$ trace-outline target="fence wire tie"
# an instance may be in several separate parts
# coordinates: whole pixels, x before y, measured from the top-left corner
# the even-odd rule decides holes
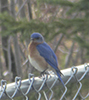
[[[85,64],[84,63],[85,71],[81,77],[78,81],[84,80],[82,79],[85,77],[89,70],[88,67],[89,69],[89,65]]]
[[[76,76],[78,70],[74,65],[71,69],[73,73],[73,75],[75,78],[77,83],[77,87],[78,89],[75,95],[72,100],[75,100],[77,96],[78,95],[80,90],[81,90],[82,86],[82,83],[78,81],[77,77]],[[78,82],[79,84],[79,89],[78,86]]]
[[[78,70],[77,67],[73,66],[71,69],[71,70],[73,73],[73,75],[77,75],[76,74]]]
[[[29,84],[30,84],[28,89],[26,93],[24,94],[27,95],[30,91],[34,81],[34,74],[29,73],[28,77],[29,79]]]
[[[49,90],[48,89],[48,93],[50,90],[51,94],[49,98],[48,98],[46,94],[49,94],[44,91],[43,92],[43,93],[46,100],[51,100],[53,96],[53,90],[52,89],[56,83],[58,79],[59,78],[55,78],[57,77],[54,73],[53,71],[49,71],[49,73],[54,75],[55,79],[51,86],[49,87],[46,81],[46,84]]]
[[[15,80],[16,86],[16,90],[15,94],[19,91],[26,99],[27,100],[28,100],[28,97],[25,95],[24,94],[21,90],[20,88],[21,86],[21,77],[16,77]]]
[[[21,77],[16,77],[15,79],[16,87],[19,91],[21,84]]]
[[[66,99],[65,95],[67,92],[67,87],[66,86],[71,80],[75,75],[77,72],[77,68],[73,66],[71,69],[72,73],[72,74],[69,78],[65,84],[65,91],[64,92],[62,91],[63,94],[60,99],[61,100],[64,98]]]
[[[15,77],[15,88],[16,88],[12,96],[11,97],[8,93],[7,96],[12,100],[13,100],[13,99],[15,96],[18,90],[20,90],[21,82],[21,78],[19,77]]]
[[[89,71],[88,67],[89,69],[89,65],[88,64],[84,64],[85,70],[85,72],[84,73],[78,81],[79,82],[84,79],[84,78],[88,72]],[[80,96],[83,100],[87,98],[88,95],[89,97],[89,92],[84,98],[84,95],[83,97],[79,91],[79,94]]]
[[[24,94],[21,90],[23,96],[27,99],[25,100],[29,100],[27,96],[27,95],[30,91],[32,87],[34,80],[34,74],[29,73],[28,76],[29,80],[29,84],[30,84],[26,92]]]
[[[1,91],[0,95],[0,99],[1,99],[3,94],[6,92],[6,87],[7,83],[6,80],[1,80],[1,88],[0,93]]]
[[[67,87],[66,86],[76,74],[77,73],[77,69],[74,65],[71,69],[72,74],[69,78],[65,84],[65,91],[64,92],[62,91],[63,94],[60,99],[61,100],[64,98],[66,99],[65,95],[67,92]]]
[[[40,87],[38,88],[40,89],[36,89],[34,85],[33,86],[34,89],[38,95],[38,96],[37,100],[40,100],[41,98],[41,93],[40,92],[44,86],[47,79],[47,75],[44,74],[44,76],[42,76],[42,83]]]
[[[80,79],[77,79],[78,78],[74,75],[75,76],[76,80],[79,84],[79,88],[78,88],[78,84],[76,84],[78,89],[74,97],[73,100],[75,100],[78,94],[80,95],[80,96],[83,100],[89,96],[89,92],[84,98],[81,94],[80,91],[82,87],[82,83],[79,81],[83,80],[84,76],[85,77],[89,70],[88,67],[89,69],[89,65],[85,64],[84,67],[85,65],[85,71],[81,77]]]
[[[85,67],[85,73],[84,73],[82,78],[79,79],[80,82],[86,75],[89,71],[89,65],[85,63],[84,65]],[[89,92],[85,97],[81,95],[81,92],[80,95],[83,100],[84,100],[89,96]]]
[[[74,70],[75,67],[73,66],[71,69],[72,75],[70,75],[70,76],[66,82],[65,85],[67,85],[71,80],[77,72],[77,69]]]
[[[14,98],[17,92],[20,88],[21,84],[21,78],[19,77],[15,77],[15,88],[16,88],[12,96],[7,95],[10,96],[8,97],[12,99],[13,98]]]

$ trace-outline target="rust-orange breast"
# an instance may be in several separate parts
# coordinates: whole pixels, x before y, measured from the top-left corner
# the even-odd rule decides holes
[[[47,63],[43,57],[41,56],[40,55],[36,48],[36,46],[39,44],[31,42],[28,46],[28,52],[29,54],[28,55],[30,62],[35,68],[41,72],[45,70],[46,68],[47,70]]]
[[[38,51],[36,49],[37,43],[31,42],[28,46],[28,52],[31,58],[32,57],[36,55],[37,52],[38,54]]]

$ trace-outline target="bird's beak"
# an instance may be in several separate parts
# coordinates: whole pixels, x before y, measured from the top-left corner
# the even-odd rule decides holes
[[[35,39],[31,38],[31,42],[32,41]]]
[[[34,42],[34,40],[36,39],[32,38],[31,37],[30,42]]]

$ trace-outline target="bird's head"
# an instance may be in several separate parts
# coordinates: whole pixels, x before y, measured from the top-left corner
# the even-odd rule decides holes
[[[44,40],[43,36],[39,33],[33,33],[31,36],[31,41],[35,43],[38,43],[39,44],[44,42]]]

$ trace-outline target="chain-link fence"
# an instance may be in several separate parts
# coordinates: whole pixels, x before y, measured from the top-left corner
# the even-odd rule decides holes
[[[53,87],[57,86],[57,88],[62,87],[60,90],[62,93],[61,98],[59,95],[59,100],[68,100],[66,96],[67,90],[68,92],[67,84],[71,83],[75,83],[77,86],[77,90],[72,99],[72,100],[76,100],[77,96],[79,95],[81,99],[82,100],[84,100],[89,97],[89,93],[86,94],[86,96],[83,96],[80,92],[82,88],[82,83],[81,81],[85,78],[89,80],[89,64],[86,64],[82,65],[62,70],[62,74],[63,72],[64,76],[62,76],[62,78],[65,84],[65,88],[63,87],[62,86],[61,82],[59,81],[57,76],[51,71],[50,70],[49,75],[45,75],[41,77],[34,77],[34,75],[29,73],[28,78],[29,79],[23,80],[22,81],[20,77],[16,77],[14,83],[7,84],[6,80],[1,80],[0,93],[0,100],[11,99],[9,100],[14,100],[14,97],[23,96],[24,99],[22,100],[29,100],[29,97],[28,96],[30,92],[35,92],[37,96],[36,99],[37,100],[41,100],[42,96],[43,96],[44,96],[45,100],[52,100],[54,93],[55,95],[53,88]],[[45,91],[47,87],[48,91],[49,92]],[[51,93],[50,94],[50,95],[47,94]],[[43,92],[43,95],[42,94]]]

